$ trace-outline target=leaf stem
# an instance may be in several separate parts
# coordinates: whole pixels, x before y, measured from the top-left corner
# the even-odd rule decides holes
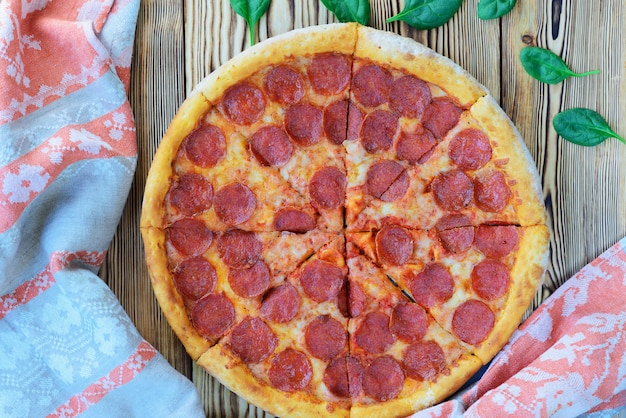
[[[572,75],[576,77],[582,77],[590,75],[598,74],[602,71],[598,70],[593,70],[591,71],[590,71],[582,73],[573,73]]]

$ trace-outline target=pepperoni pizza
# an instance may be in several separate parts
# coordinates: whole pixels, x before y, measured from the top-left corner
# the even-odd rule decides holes
[[[536,169],[516,129],[486,90],[456,64],[407,38],[350,23],[302,29],[265,41],[237,56],[203,80],[182,105],[159,146],[147,180],[141,224],[153,289],[168,321],[193,359],[241,397],[279,416],[403,416],[440,401],[458,389],[505,344],[528,308],[545,271],[549,238]]]

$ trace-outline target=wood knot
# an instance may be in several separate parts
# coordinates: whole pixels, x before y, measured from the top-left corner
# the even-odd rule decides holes
[[[524,44],[529,45],[534,45],[535,41],[534,37],[532,35],[528,34],[524,34],[521,39]]]

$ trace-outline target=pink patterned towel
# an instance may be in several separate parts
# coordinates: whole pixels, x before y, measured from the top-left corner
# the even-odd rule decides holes
[[[112,292],[95,274],[102,264],[128,194],[136,163],[136,143],[134,123],[127,97],[132,50],[139,0],[0,0],[0,417],[74,416],[80,414],[97,417],[128,416],[154,417],[203,416],[201,401],[192,383],[170,367],[163,357],[139,335]]]
[[[449,401],[415,414],[414,418],[467,416],[474,417],[546,417],[550,416],[573,417],[588,413],[599,416],[612,416],[619,411],[626,411],[626,237],[617,243],[571,278],[543,303],[520,328],[505,347],[495,358],[481,379],[465,393]]]

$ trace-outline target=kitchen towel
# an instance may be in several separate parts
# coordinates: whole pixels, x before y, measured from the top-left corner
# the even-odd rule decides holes
[[[157,351],[141,337],[111,291],[97,275],[120,218],[135,169],[137,154],[134,122],[127,95],[139,0],[0,0],[0,417],[140,416],[145,417],[204,416],[200,399],[194,385],[171,367]]]

